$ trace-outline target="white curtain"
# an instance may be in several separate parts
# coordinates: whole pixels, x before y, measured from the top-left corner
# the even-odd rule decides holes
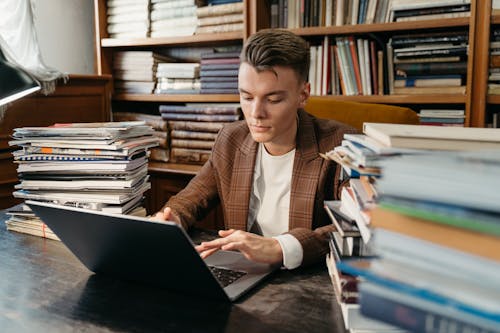
[[[38,44],[35,28],[33,14],[33,3],[29,0],[0,0],[0,46],[6,58],[13,63],[21,66],[29,72],[41,83],[42,89],[42,93],[49,94],[55,90],[56,80],[60,78],[67,80],[67,75],[53,68],[49,67],[44,64]]]

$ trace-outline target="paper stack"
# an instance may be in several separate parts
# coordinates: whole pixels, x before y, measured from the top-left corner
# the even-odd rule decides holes
[[[153,129],[142,121],[132,122],[87,123],[59,124],[48,127],[28,127],[14,129],[13,140],[8,144],[22,147],[13,153],[15,161],[18,165],[17,171],[20,181],[13,195],[18,198],[50,202],[112,213],[125,214],[145,215],[145,210],[142,206],[143,195],[150,187],[147,173],[148,149],[158,145],[158,139],[153,136]],[[33,217],[29,217],[31,224],[26,226],[25,232],[34,234]],[[28,216],[24,210],[23,214],[11,215],[19,221],[19,216]],[[40,222],[39,224],[45,233],[46,227]],[[19,232],[19,222],[16,226]]]

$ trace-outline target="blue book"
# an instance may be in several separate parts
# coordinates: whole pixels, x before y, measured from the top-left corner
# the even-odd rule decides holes
[[[417,333],[467,333],[476,332],[487,333],[498,332],[498,330],[482,324],[478,321],[473,320],[469,321],[447,315],[437,313],[429,308],[424,308],[409,304],[394,298],[390,297],[391,291],[370,282],[361,283],[360,290],[360,302],[361,312],[364,316],[391,324],[398,327]]]

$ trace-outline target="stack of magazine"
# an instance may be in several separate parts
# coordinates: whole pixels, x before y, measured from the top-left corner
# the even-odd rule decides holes
[[[143,204],[143,195],[150,187],[148,176],[148,149],[158,145],[158,139],[153,136],[153,129],[140,120],[129,122],[87,123],[58,124],[48,127],[27,127],[15,129],[10,145],[21,147],[12,154],[18,166],[17,170],[20,181],[13,195],[17,198],[35,200],[97,210],[109,213],[142,215],[146,214]],[[8,213],[12,216],[6,223],[9,229],[49,238],[54,238],[46,226],[24,206],[18,207]]]

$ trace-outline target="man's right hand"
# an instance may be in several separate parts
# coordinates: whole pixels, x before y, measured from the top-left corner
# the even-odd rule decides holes
[[[180,221],[179,217],[175,214],[173,212],[171,208],[166,206],[163,210],[158,212],[150,218],[151,220],[156,221],[168,221],[173,222],[181,226],[183,225]]]

